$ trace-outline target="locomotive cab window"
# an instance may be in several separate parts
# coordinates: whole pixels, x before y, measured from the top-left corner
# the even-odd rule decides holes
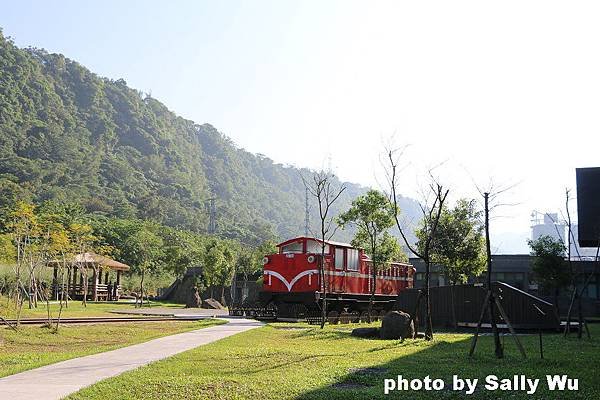
[[[281,253],[302,253],[303,251],[303,246],[302,242],[295,242],[291,243],[281,247]]]
[[[344,249],[342,248],[335,248],[335,269],[339,270],[343,270],[344,268]]]
[[[347,269],[350,271],[358,271],[359,267],[359,254],[357,249],[347,249]]]
[[[313,240],[309,240],[305,243],[307,243],[307,253],[320,254],[322,249],[321,248],[321,243]],[[325,244],[325,254],[329,254],[329,245]]]

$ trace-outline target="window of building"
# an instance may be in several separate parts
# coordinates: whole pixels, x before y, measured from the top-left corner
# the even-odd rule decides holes
[[[335,268],[338,270],[343,270],[344,266],[344,249],[342,248],[335,248]]]
[[[359,267],[359,255],[358,250],[354,249],[347,249],[346,256],[347,254],[347,269],[350,271],[358,271]]]

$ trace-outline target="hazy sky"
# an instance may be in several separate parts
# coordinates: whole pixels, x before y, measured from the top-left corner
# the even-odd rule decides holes
[[[541,1],[468,2],[332,1],[145,1],[0,1],[0,27],[21,46],[33,46],[68,55],[102,76],[125,79],[131,86],[150,93],[178,114],[200,123],[209,122],[247,150],[264,154],[278,162],[317,168],[330,165],[343,179],[377,187],[382,178],[379,157],[385,140],[394,134],[397,146],[408,145],[402,177],[403,193],[419,199],[427,168],[445,162],[434,172],[451,190],[452,198],[476,195],[473,182],[485,187],[491,179],[499,186],[520,183],[499,201],[520,204],[496,210],[503,218],[494,219],[495,248],[504,251],[526,251],[526,245],[516,246],[512,241],[528,233],[531,210],[556,211],[563,206],[565,187],[575,190],[574,167],[599,166],[600,96],[600,3]]]

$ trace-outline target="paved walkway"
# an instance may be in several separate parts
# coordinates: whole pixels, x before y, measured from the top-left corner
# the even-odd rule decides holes
[[[23,372],[0,379],[0,399],[21,400],[50,400],[59,399],[104,379],[116,376],[122,373],[220,339],[242,332],[262,326],[259,321],[237,318],[227,318],[229,322],[225,324],[160,338],[143,343],[126,347],[111,351],[69,360]]]
[[[192,317],[196,317],[200,319],[204,318],[225,317],[229,315],[227,310],[204,309],[200,308],[182,308],[160,307],[149,307],[147,308],[142,308],[122,310],[114,310],[110,313],[121,314],[154,316],[164,316],[185,317],[187,318]]]

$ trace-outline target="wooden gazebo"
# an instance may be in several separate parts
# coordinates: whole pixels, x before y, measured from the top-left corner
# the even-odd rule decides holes
[[[99,255],[95,253],[88,252],[76,255],[72,259],[67,261],[67,283],[60,282],[59,276],[59,268],[63,265],[63,261],[55,260],[49,263],[49,266],[53,268],[53,298],[57,299],[60,298],[62,291],[67,291],[68,296],[72,299],[82,299],[85,294],[87,300],[96,301],[101,300],[118,301],[121,294],[121,276],[122,272],[130,270],[129,266],[105,256]],[[84,280],[85,276],[87,276],[88,281],[86,294]]]

